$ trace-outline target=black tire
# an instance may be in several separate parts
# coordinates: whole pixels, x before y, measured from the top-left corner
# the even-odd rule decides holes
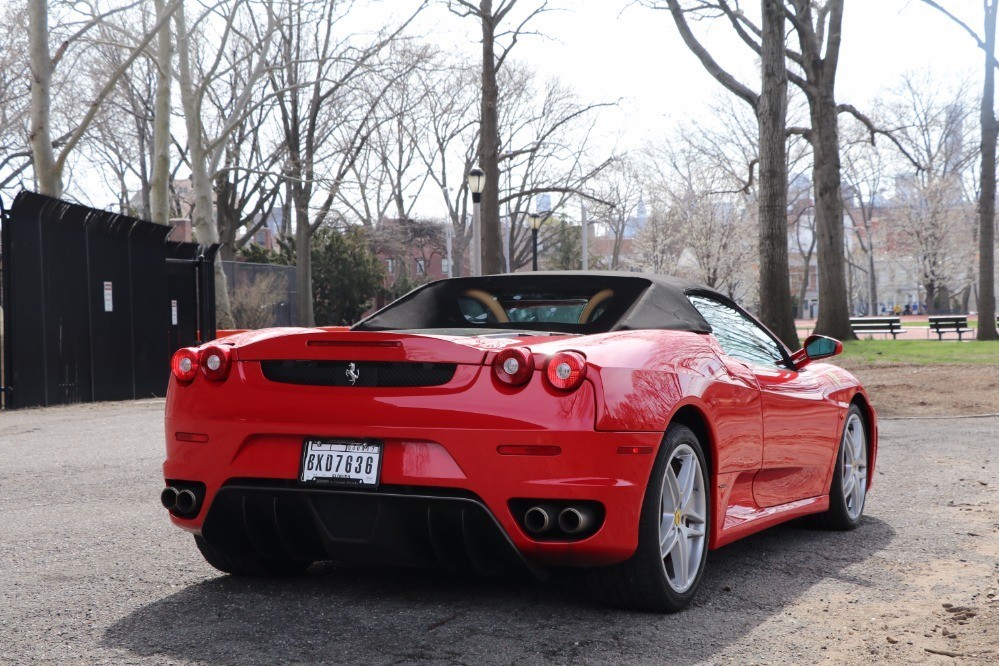
[[[695,434],[684,425],[672,424],[668,427],[658,454],[647,486],[639,519],[638,545],[635,554],[627,561],[618,565],[590,570],[591,587],[595,594],[605,602],[618,607],[650,612],[671,613],[681,611],[690,604],[697,591],[706,566],[711,517],[710,473],[706,465],[702,447]],[[705,488],[704,540],[696,575],[688,589],[679,593],[670,586],[665,560],[660,554],[659,531],[662,497],[667,465],[676,449],[685,444],[695,453]]]
[[[209,545],[201,536],[195,535],[196,545],[207,562],[218,570],[231,575],[240,576],[263,577],[277,577],[298,575],[305,571],[312,563],[307,561],[268,560],[251,556],[237,556],[224,552]]]
[[[859,511],[854,511],[855,515],[851,514],[844,491],[844,459],[848,430],[856,417],[864,431],[864,446],[869,447],[866,436],[866,422],[862,412],[857,405],[853,403],[850,407],[844,420],[844,426],[837,453],[834,473],[829,492],[829,509],[824,513],[815,516],[815,522],[818,527],[825,529],[841,531],[848,531],[857,527],[861,521],[866,494],[866,485],[864,496],[860,501]],[[869,450],[867,450],[867,458],[869,458]]]

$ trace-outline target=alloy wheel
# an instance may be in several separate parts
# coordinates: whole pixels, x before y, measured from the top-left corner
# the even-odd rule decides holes
[[[668,462],[661,495],[659,535],[660,550],[669,586],[677,593],[683,593],[693,585],[697,577],[705,547],[707,497],[703,471],[696,453],[688,444],[680,444],[673,451]]]
[[[843,450],[841,476],[844,501],[848,515],[852,521],[857,520],[863,510],[867,487],[867,455],[866,436],[862,420],[859,415],[851,413],[844,430],[842,445]]]

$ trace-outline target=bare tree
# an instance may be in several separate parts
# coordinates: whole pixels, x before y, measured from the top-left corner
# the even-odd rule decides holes
[[[591,134],[599,117],[599,111],[613,103],[581,101],[575,90],[555,78],[539,81],[536,73],[524,64],[510,62],[501,73],[501,86],[505,92],[499,127],[501,136],[499,203],[505,210],[508,223],[506,244],[509,251],[511,271],[531,262],[533,253],[530,231],[525,223],[537,197],[547,197],[548,207],[542,213],[551,218],[561,216],[570,199],[582,197],[592,203],[609,205],[587,184],[611,163],[611,159],[589,160]],[[541,244],[546,247],[567,233],[567,228],[546,225],[541,229]]]
[[[762,31],[760,36],[761,58],[761,93],[757,99],[757,116],[759,123],[759,214],[760,306],[759,315],[765,323],[773,322],[779,327],[773,331],[793,350],[799,346],[791,305],[787,245],[787,194],[788,184],[786,132],[788,75],[784,63],[785,21],[783,0],[762,0]]]
[[[30,134],[34,171],[40,193],[61,197],[63,190],[63,177],[68,158],[83,138],[103,103],[113,91],[119,80],[155,38],[163,24],[181,7],[183,0],[173,0],[149,31],[135,43],[128,55],[104,80],[82,117],[75,124],[57,153],[54,148],[51,124],[52,106],[52,73],[64,56],[68,47],[77,42],[92,28],[102,23],[108,16],[129,9],[138,3],[133,3],[118,7],[101,14],[93,14],[81,28],[64,40],[53,56],[49,49],[49,16],[47,0],[28,0],[31,83],[31,125]]]
[[[258,90],[257,84],[268,72],[270,47],[277,23],[271,0],[232,0],[223,13],[224,21],[217,24],[204,20],[220,8],[210,5],[189,27],[184,6],[175,12],[178,78],[187,136],[188,158],[194,192],[192,225],[201,246],[220,242],[219,230],[214,216],[213,185],[224,156],[230,135],[260,100],[253,100]],[[244,74],[239,80],[233,102],[225,108],[229,114],[217,119],[217,126],[211,127],[208,123],[206,100],[218,78],[230,76],[238,64]],[[217,254],[215,266],[217,309],[222,327],[230,326],[232,320],[221,256]],[[200,45],[210,45],[211,51],[202,54],[192,42],[196,36]],[[226,58],[226,53],[235,50],[239,55],[234,61]]]
[[[462,257],[472,234],[466,208],[466,174],[474,163],[479,141],[477,115],[474,108],[474,80],[480,75],[460,62],[437,53],[413,71],[421,87],[406,94],[415,104],[404,117],[398,115],[402,98],[393,93],[385,111],[392,120],[379,126],[368,145],[376,159],[357,163],[363,195],[350,209],[363,220],[392,206],[408,216],[414,199],[398,197],[400,192],[439,191],[453,231],[453,256]],[[500,139],[498,197],[505,217],[510,266],[513,271],[531,261],[530,233],[523,223],[538,195],[549,195],[549,216],[555,216],[607,162],[584,163],[592,130],[600,109],[608,104],[581,102],[576,92],[556,79],[541,80],[532,68],[510,60],[497,75],[505,98],[498,117]],[[546,224],[542,231],[542,243],[553,240],[556,229]],[[456,261],[455,274],[464,268]]]
[[[933,0],[923,0],[926,4],[938,10],[972,37],[984,53],[984,78],[980,108],[980,125],[981,133],[980,148],[981,160],[980,193],[978,201],[978,243],[979,253],[977,306],[979,319],[979,324],[976,335],[978,340],[999,340],[999,332],[992,324],[996,315],[995,290],[995,262],[996,150],[999,128],[994,109],[995,101],[995,69],[999,64],[995,57],[997,20],[999,13],[999,0],[982,0],[983,14],[983,32],[981,36],[952,12]]]
[[[152,164],[149,188],[150,206],[150,220],[160,224],[167,224],[170,216],[169,206],[170,154],[171,135],[170,126],[171,104],[171,88],[173,69],[173,50],[171,24],[170,20],[164,20],[157,36],[155,59],[156,71],[156,83],[153,114]],[[157,18],[163,18],[167,10],[166,0],[153,0]]]
[[[7,28],[0,33],[0,192],[9,188],[14,189],[30,173],[31,151],[28,145],[30,106],[29,90],[24,84],[30,77],[27,32],[28,19],[26,5],[8,4],[0,12],[0,23]]]
[[[643,188],[641,168],[633,158],[626,157],[617,160],[595,178],[591,187],[598,197],[609,203],[596,204],[590,211],[594,220],[606,226],[610,231],[613,241],[609,269],[620,270],[622,244],[632,224],[639,204],[643,199]]]
[[[896,175],[893,226],[901,232],[895,242],[909,250],[916,263],[920,280],[925,290],[927,307],[932,314],[938,306],[946,311],[950,306],[950,294],[971,287],[965,267],[970,266],[972,255],[972,231],[974,216],[970,197],[963,184],[964,175],[977,156],[970,140],[969,121],[974,117],[963,86],[949,90],[925,77],[907,76],[886,107],[886,120],[895,127],[897,139],[910,156],[919,164],[918,170],[905,162]]]
[[[518,40],[525,32],[527,24],[534,18],[547,10],[547,0],[537,3],[522,17],[512,18],[511,13],[519,0],[501,0],[494,6],[493,0],[479,0],[478,5],[472,0],[448,0],[448,6],[455,15],[475,18],[482,26],[482,53],[480,123],[479,142],[477,154],[480,168],[484,171],[486,180],[481,200],[482,258],[482,270],[485,275],[502,272],[502,250],[499,202],[500,159],[499,150],[500,135],[499,130],[500,91],[497,81],[498,73]],[[508,29],[503,28],[504,21],[515,26]]]
[[[459,62],[446,62],[437,67],[418,70],[424,90],[434,92],[423,98],[429,121],[423,140],[416,144],[422,167],[439,193],[452,229],[452,257],[462,257],[471,239],[471,225],[469,221],[467,180],[465,176],[475,163],[479,124],[474,102],[477,97],[476,81],[479,74]],[[465,273],[462,261],[453,261],[452,271],[456,277]]]
[[[280,66],[271,69],[270,80],[280,113],[282,139],[288,152],[284,175],[288,185],[288,196],[295,218],[297,312],[301,325],[314,326],[313,291],[310,247],[313,234],[329,221],[343,221],[344,215],[333,207],[340,199],[343,187],[375,127],[387,119],[380,114],[380,102],[396,82],[408,75],[409,69],[393,70],[380,66],[378,57],[400,34],[421,9],[422,4],[398,27],[377,37],[372,43],[359,46],[348,41],[339,42],[337,33],[343,15],[337,3],[320,3],[307,0],[283,0],[284,19],[281,25],[279,42]]]
[[[432,76],[445,66],[443,53],[429,46],[402,40],[393,43],[387,50],[386,63],[407,73],[394,81],[382,96],[378,106],[386,121],[375,125],[351,171],[353,189],[344,186],[341,191],[341,203],[366,227],[376,227],[391,211],[397,221],[410,219],[418,197],[431,180],[431,173],[420,160],[421,144],[427,143],[432,135],[428,98],[442,94],[435,87],[423,84],[427,77]],[[379,89],[369,89],[368,95],[379,94]],[[461,113],[453,108],[443,113]]]
[[[885,194],[883,180],[886,174],[887,160],[880,147],[869,143],[867,139],[867,128],[859,124],[853,124],[843,135],[845,140],[842,149],[842,176],[844,183],[844,210],[849,220],[854,237],[864,256],[866,266],[868,315],[877,315],[879,301],[877,283],[876,249],[877,245],[876,219],[881,207],[880,203]]]
[[[741,290],[745,290],[745,267],[752,264],[753,246],[750,240],[755,222],[751,197],[747,195],[716,161],[706,156],[705,146],[699,144],[691,131],[682,131],[676,140],[650,152],[657,177],[650,191],[653,213],[643,232],[643,243],[665,258],[672,254],[672,260],[663,263],[675,272],[734,296]],[[666,238],[654,238],[656,234],[665,234]],[[786,236],[783,240],[786,249]]]
[[[796,348],[798,343],[791,305],[787,251],[786,187],[787,183],[786,152],[784,141],[788,74],[783,64],[785,23],[783,2],[767,0],[763,6],[764,29],[754,27],[751,36],[743,28],[744,14],[730,6],[726,0],[715,2],[696,0],[692,7],[684,8],[679,0],[666,0],[665,6],[654,0],[647,3],[655,8],[668,8],[685,44],[698,58],[707,71],[722,85],[752,107],[758,119],[761,155],[759,215],[760,281],[760,318],[787,345]],[[761,58],[761,78],[764,94],[758,94],[722,68],[693,33],[688,23],[687,13],[705,12],[723,15],[729,11],[733,24]]]

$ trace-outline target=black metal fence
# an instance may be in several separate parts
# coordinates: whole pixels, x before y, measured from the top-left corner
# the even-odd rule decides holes
[[[2,218],[2,240],[3,375],[0,379],[6,408],[163,396],[167,385],[169,356],[177,348],[215,337],[213,260],[217,245],[203,252],[193,243],[165,243],[168,227],[23,191]]]

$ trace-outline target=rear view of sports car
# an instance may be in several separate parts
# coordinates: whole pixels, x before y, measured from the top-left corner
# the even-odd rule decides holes
[[[840,352],[838,341],[813,335],[793,353],[739,306],[713,290],[675,278],[631,273],[565,272],[446,279],[427,284],[348,329],[290,328],[246,332],[175,353],[167,399],[163,503],[175,524],[191,533],[208,563],[233,575],[281,575],[301,572],[318,560],[358,561],[493,573],[525,569],[541,578],[556,567],[585,567],[610,604],[667,613],[689,605],[705,569],[709,551],[783,521],[810,514],[830,529],[851,529],[859,523],[873,475],[877,440],[877,418],[862,387],[848,371],[817,361]]]

